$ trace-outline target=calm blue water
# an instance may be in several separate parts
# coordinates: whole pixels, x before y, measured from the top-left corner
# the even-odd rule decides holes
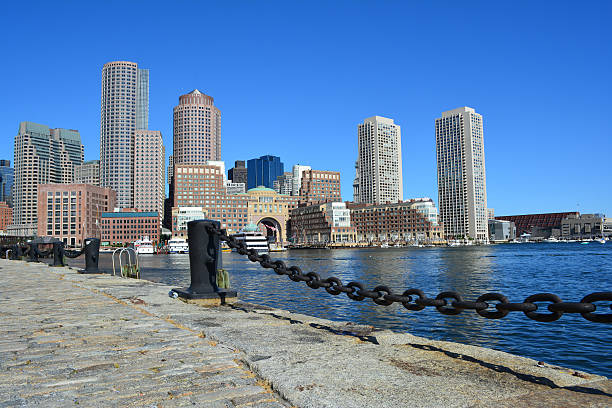
[[[510,244],[474,247],[442,248],[405,248],[342,250],[298,250],[272,254],[272,258],[283,259],[287,264],[300,266],[304,272],[315,271],[323,277],[336,276],[346,283],[354,280],[362,282],[370,289],[379,284],[385,284],[398,293],[410,287],[421,288],[430,298],[445,290],[459,291],[465,300],[475,300],[481,294],[488,292],[501,292],[512,302],[522,302],[528,295],[545,292],[555,293],[565,301],[580,301],[584,295],[594,292],[612,290],[612,243],[581,245],[577,243],[543,243],[539,244]],[[237,290],[241,300],[334,320],[350,321],[441,340],[453,341],[492,348],[551,363],[612,377],[612,356],[609,351],[612,340],[612,325],[588,322],[579,315],[567,314],[553,323],[540,323],[529,319],[522,313],[512,312],[505,319],[491,320],[480,317],[473,311],[466,311],[456,316],[441,315],[432,307],[418,312],[408,311],[400,305],[378,306],[371,301],[355,302],[343,295],[332,296],[323,289],[312,290],[303,283],[296,283],[265,269],[236,253],[223,253],[224,266],[229,272],[233,289]],[[188,256],[184,255],[141,256],[142,278],[179,286],[189,286]],[[598,312],[610,311],[609,306],[601,304]],[[101,263],[108,266],[108,256]]]

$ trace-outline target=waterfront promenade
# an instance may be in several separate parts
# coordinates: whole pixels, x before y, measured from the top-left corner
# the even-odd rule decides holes
[[[0,260],[0,406],[119,406],[288,407],[435,407],[448,406],[495,407],[612,406],[612,383],[603,377],[538,363],[533,360],[479,347],[436,341],[348,323],[335,322],[242,303],[211,309],[190,304],[168,297],[170,286],[144,281],[118,278],[107,275],[81,275],[71,268],[53,268],[40,264]]]

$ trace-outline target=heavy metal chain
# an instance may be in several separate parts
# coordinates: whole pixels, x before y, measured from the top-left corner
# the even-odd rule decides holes
[[[239,254],[246,255],[250,261],[257,262],[264,268],[272,269],[279,275],[287,275],[293,282],[304,282],[312,289],[324,288],[329,294],[336,295],[344,293],[352,300],[361,301],[367,298],[372,299],[376,304],[386,306],[396,303],[400,303],[408,310],[419,311],[429,307],[435,307],[438,312],[445,315],[456,315],[465,310],[475,310],[478,315],[490,319],[499,319],[505,317],[511,312],[523,312],[528,318],[541,322],[550,322],[558,320],[564,313],[578,313],[588,321],[600,323],[612,323],[612,313],[602,314],[595,314],[596,306],[593,302],[603,301],[612,302],[612,292],[597,292],[587,295],[579,302],[563,302],[558,295],[547,293],[540,293],[529,296],[521,303],[512,303],[508,301],[507,297],[499,293],[487,293],[480,296],[474,301],[465,301],[459,293],[452,291],[441,292],[434,298],[427,297],[422,290],[413,288],[406,290],[401,294],[395,293],[387,286],[383,285],[376,286],[371,290],[366,289],[361,282],[350,282],[344,285],[338,277],[331,277],[323,279],[315,271],[304,274],[298,266],[287,266],[282,260],[273,260],[266,254],[258,255],[255,249],[248,249],[245,243],[227,235],[226,231],[210,225],[206,229],[219,237],[220,241],[226,242],[230,248],[236,249]],[[537,313],[538,305],[534,302],[550,302],[547,308],[550,313]]]

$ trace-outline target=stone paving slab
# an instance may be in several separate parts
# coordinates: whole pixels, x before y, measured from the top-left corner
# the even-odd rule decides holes
[[[74,270],[0,260],[0,406],[44,405],[63,406],[77,402],[90,406],[132,406],[281,407],[482,407],[553,406],[612,407],[611,381],[603,377],[551,365],[538,365],[536,361],[485,348],[432,340],[344,322],[336,322],[243,303],[215,308],[205,308],[167,297],[170,287],[156,283],[98,275],[78,275]],[[29,278],[38,284],[25,285]],[[42,288],[34,294],[29,287]]]

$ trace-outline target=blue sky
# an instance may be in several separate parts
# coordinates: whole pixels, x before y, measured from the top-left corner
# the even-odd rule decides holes
[[[99,158],[100,76],[103,63],[114,60],[131,60],[150,70],[150,129],[162,131],[168,155],[172,145],[172,111],[180,95],[197,88],[213,97],[222,114],[222,155],[229,169],[234,161],[272,154],[280,156],[287,169],[295,163],[342,172],[342,198],[351,200],[357,145],[356,125],[373,114],[390,117],[402,127],[404,197],[437,197],[434,120],[443,111],[466,105],[483,114],[488,202],[498,215],[558,211],[604,212],[612,217],[612,185],[609,161],[612,148],[612,45],[612,2],[555,2],[297,1],[163,1],[89,1],[7,2],[0,16],[3,62],[0,66],[0,157],[13,159],[12,141],[21,120],[80,130],[87,159]]]

